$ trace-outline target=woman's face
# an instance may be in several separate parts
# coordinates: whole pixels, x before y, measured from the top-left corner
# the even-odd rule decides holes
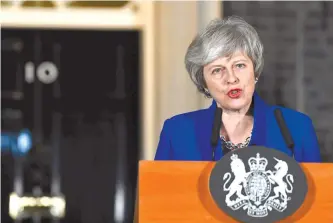
[[[254,69],[253,64],[250,58],[246,55],[240,52],[236,52],[236,53],[229,57],[223,57],[216,60],[205,66],[204,67],[203,71],[208,90],[210,94],[215,100],[222,109],[233,111],[238,111],[249,107],[251,103],[253,94],[255,89],[255,84]]]

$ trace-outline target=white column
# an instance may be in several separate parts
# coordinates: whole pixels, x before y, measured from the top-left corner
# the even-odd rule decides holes
[[[156,134],[152,136],[155,140],[155,145],[157,146],[161,129],[164,121],[168,118],[177,114],[186,112],[197,109],[199,106],[198,94],[196,89],[185,69],[184,58],[187,48],[197,31],[197,6],[195,1],[183,1],[179,2],[167,1],[156,2],[156,24],[155,28],[156,48],[156,64],[155,68],[156,82],[156,103],[157,107],[156,112]],[[155,155],[156,147],[152,154],[150,151],[150,155]],[[148,158],[154,158],[152,156]]]
[[[141,129],[140,134],[141,144],[140,159],[152,159],[155,152],[156,142],[156,136],[155,138],[156,130],[156,103],[157,99],[156,88],[156,71],[155,73],[156,58],[155,51],[156,53],[155,20],[155,3],[148,1],[141,3],[140,19],[142,19],[141,23],[145,25],[142,26],[142,49],[141,47],[142,53],[141,64],[142,68],[141,83],[141,107],[142,105],[141,114]]]

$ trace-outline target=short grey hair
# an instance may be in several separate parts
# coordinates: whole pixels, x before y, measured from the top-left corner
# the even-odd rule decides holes
[[[252,60],[254,67],[255,78],[259,77],[263,69],[264,64],[263,53],[263,45],[256,30],[249,24],[241,18],[237,16],[232,16],[224,19],[215,19],[210,22],[204,30],[197,35],[188,47],[185,57],[185,63],[186,69],[195,85],[196,85],[200,93],[204,93],[207,97],[211,97],[209,93],[205,91],[206,85],[203,74],[203,67],[208,64],[221,57],[229,56],[238,51],[244,52]]]

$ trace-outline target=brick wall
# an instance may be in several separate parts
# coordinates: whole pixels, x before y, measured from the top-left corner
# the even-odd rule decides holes
[[[333,2],[241,2],[237,1],[233,2],[227,1],[223,3],[223,12],[224,16],[237,15],[242,17],[257,29],[265,47],[265,66],[264,71],[258,83],[258,90],[263,97],[271,104],[280,104],[303,112],[309,115],[312,119],[314,123],[320,143],[323,157],[325,161],[333,162]]]

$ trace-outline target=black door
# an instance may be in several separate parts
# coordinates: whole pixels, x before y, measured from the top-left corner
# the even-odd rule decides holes
[[[139,144],[139,115],[140,45],[140,33],[136,31],[59,30],[55,29],[16,29],[2,28],[2,55],[1,59],[2,97],[2,119],[2,132],[16,132],[26,128],[31,130],[34,144],[31,152],[27,154],[23,165],[24,193],[36,193],[36,185],[43,194],[62,193],[66,198],[66,217],[60,222],[95,222],[132,222],[136,185]],[[10,153],[2,153],[2,176],[7,186],[2,189],[3,204],[2,215],[3,222],[11,222],[8,217],[8,195],[13,189],[14,165]],[[58,179],[61,186],[59,191],[56,186]]]

